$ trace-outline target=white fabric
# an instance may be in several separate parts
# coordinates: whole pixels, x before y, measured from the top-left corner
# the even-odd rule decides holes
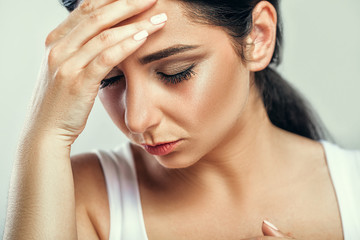
[[[330,173],[337,197],[341,216],[344,236],[345,240],[360,240],[360,151],[355,151],[345,150],[335,145],[328,142],[322,141],[326,156],[328,166]]]
[[[98,156],[104,172],[108,195],[110,210],[110,240],[130,239],[133,240],[147,240],[147,238],[143,216],[134,162],[129,143],[125,144],[111,151],[104,151],[98,150],[94,151]],[[353,151],[345,150],[335,145],[325,141],[321,141],[325,151],[328,166],[330,174],[335,190],[339,206],[345,240],[360,240],[360,151]]]
[[[118,240],[122,239],[129,240],[142,240],[147,238],[142,212],[140,197],[134,163],[129,143],[127,143],[115,149],[107,152],[99,150],[95,151],[101,163],[105,177],[109,201],[110,215],[110,231],[109,240]]]

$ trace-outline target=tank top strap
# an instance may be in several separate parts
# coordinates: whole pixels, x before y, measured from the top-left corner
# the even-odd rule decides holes
[[[342,223],[344,238],[345,240],[349,239],[360,239],[360,151],[345,150],[338,146],[325,141],[320,141],[323,145],[330,174],[338,201]]]
[[[140,240],[147,239],[143,217],[137,178],[134,161],[130,146],[128,142],[110,151],[96,150],[93,151],[98,157],[104,173],[109,202],[110,214],[110,233],[109,238],[110,240],[131,239],[136,239]]]

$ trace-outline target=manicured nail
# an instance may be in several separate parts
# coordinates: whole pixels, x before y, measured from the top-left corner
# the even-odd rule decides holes
[[[145,30],[139,32],[133,36],[133,39],[137,41],[140,41],[148,37],[149,35],[147,31]]]
[[[151,16],[150,22],[155,25],[157,25],[163,23],[167,21],[167,15],[164,13],[156,15],[152,17]]]
[[[279,231],[279,229],[271,223],[269,221],[265,220],[263,222],[268,226],[276,231]]]

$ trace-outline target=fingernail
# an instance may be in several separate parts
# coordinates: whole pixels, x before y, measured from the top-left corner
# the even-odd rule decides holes
[[[274,230],[277,231],[279,231],[279,229],[271,223],[269,221],[265,220],[263,222],[268,226]]]
[[[155,25],[157,25],[163,23],[167,21],[167,15],[164,13],[156,15],[152,17],[151,16],[150,22]]]
[[[147,31],[146,30],[142,30],[144,31],[141,31],[134,35],[133,38],[134,40],[139,41],[144,39],[148,37],[149,35]]]

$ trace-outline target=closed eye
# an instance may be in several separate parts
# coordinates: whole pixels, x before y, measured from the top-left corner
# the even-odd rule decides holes
[[[195,73],[192,69],[196,66],[193,63],[190,67],[185,70],[175,74],[166,74],[161,72],[157,72],[157,76],[158,75],[160,80],[164,82],[166,84],[177,84],[185,80],[189,80]],[[118,75],[113,77],[101,80],[100,89],[103,89],[107,87],[111,87],[116,85],[122,81],[124,80],[125,76],[123,75]]]
[[[171,84],[177,84],[185,80],[189,80],[195,73],[193,70],[194,66],[195,68],[195,63],[185,70],[175,74],[171,75],[166,74],[161,72],[158,72],[157,74],[162,81],[166,84],[170,83]]]

